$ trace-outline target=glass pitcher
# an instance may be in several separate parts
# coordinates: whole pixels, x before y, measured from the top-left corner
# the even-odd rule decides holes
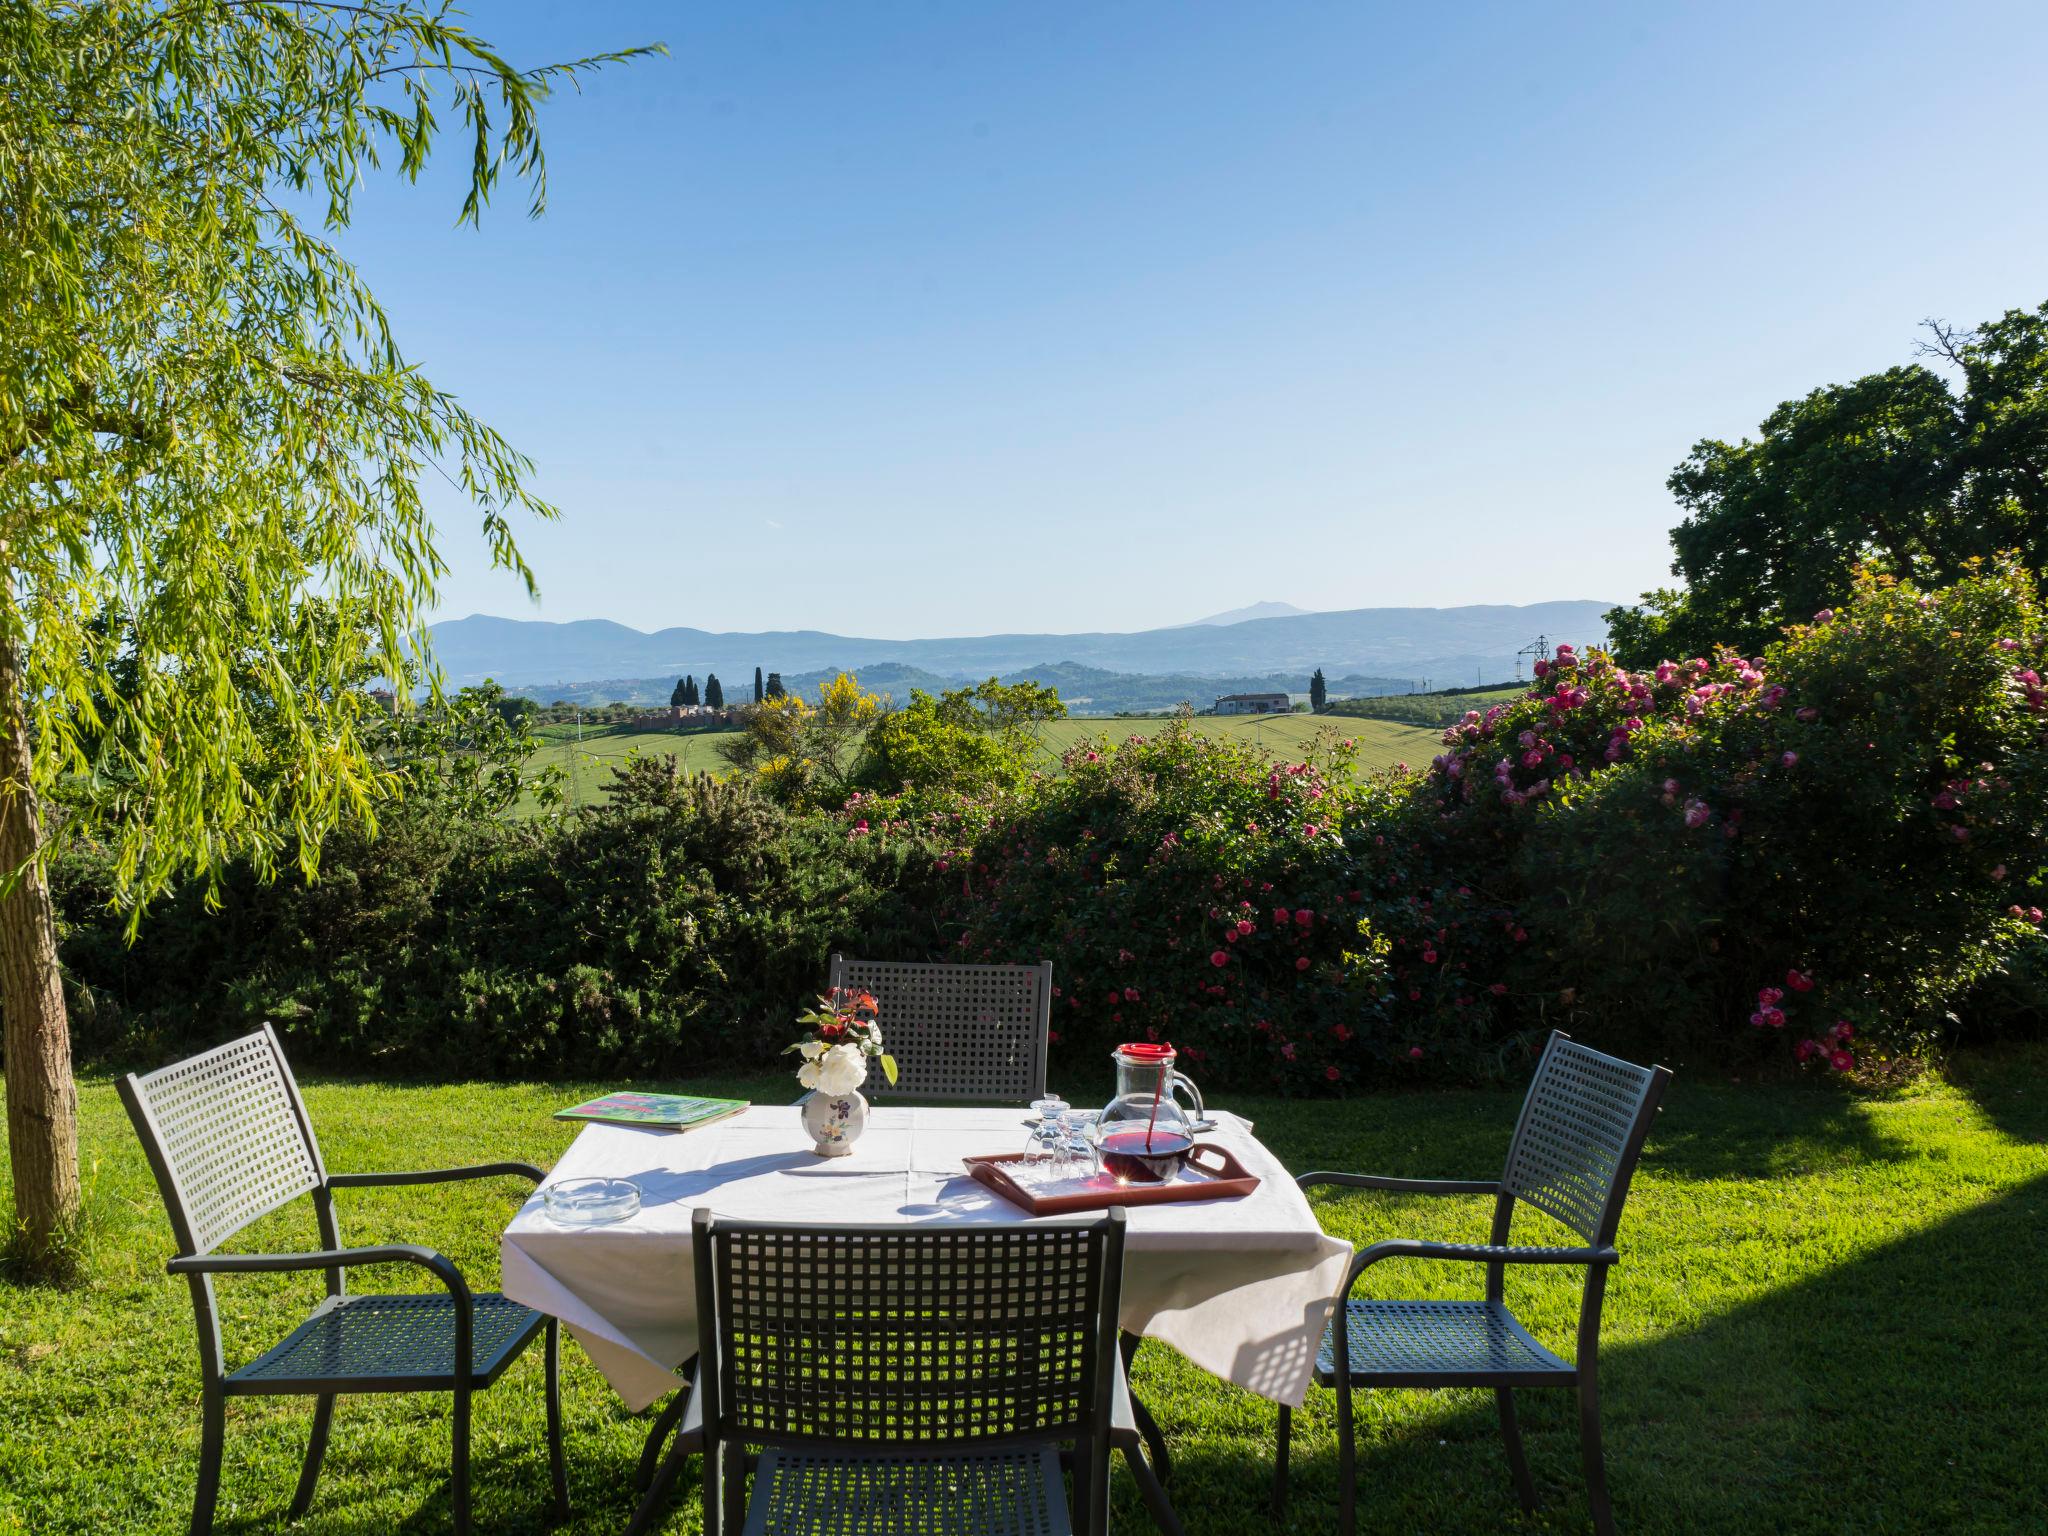
[[[1174,1092],[1180,1080],[1175,1070],[1176,1053],[1170,1044],[1139,1042],[1121,1044],[1113,1054],[1117,1077],[1116,1095],[1098,1116],[1096,1139],[1104,1172],[1121,1182],[1156,1183],[1173,1176],[1193,1145],[1194,1133],[1188,1115]]]

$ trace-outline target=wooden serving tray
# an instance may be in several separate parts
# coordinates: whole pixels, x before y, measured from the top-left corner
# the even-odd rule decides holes
[[[1252,1193],[1262,1181],[1249,1173],[1226,1147],[1197,1142],[1186,1155],[1186,1163],[1208,1177],[1197,1180],[1177,1178],[1154,1183],[1120,1182],[1105,1174],[1056,1192],[1035,1191],[1013,1179],[1005,1165],[1025,1161],[1027,1153],[969,1156],[963,1160],[972,1178],[1032,1215],[1058,1215],[1113,1207],[1237,1198]]]

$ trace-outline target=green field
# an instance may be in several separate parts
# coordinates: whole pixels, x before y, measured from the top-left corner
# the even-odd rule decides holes
[[[1507,703],[1526,696],[1529,685],[1519,683],[1485,690],[1398,695],[1332,701],[1331,714],[1350,718],[1364,718],[1430,726],[1440,729],[1461,719],[1467,711],[1484,711],[1494,705]]]
[[[725,731],[690,733],[625,729],[602,731],[586,728],[579,743],[574,726],[543,728],[543,743],[530,761],[531,767],[559,766],[570,776],[565,799],[570,806],[588,805],[603,794],[612,769],[633,755],[674,755],[686,771],[723,771],[726,766],[718,745],[736,733]],[[1331,731],[1358,743],[1358,769],[1369,772],[1405,762],[1415,766],[1425,762],[1441,747],[1438,730],[1385,721],[1300,715],[1196,718],[1195,725],[1213,735],[1248,741],[1277,757],[1297,756],[1318,732]],[[1104,737],[1114,740],[1155,733],[1169,724],[1169,716],[1134,718],[1082,718],[1053,722],[1041,728],[1040,736],[1049,766],[1077,742]]]

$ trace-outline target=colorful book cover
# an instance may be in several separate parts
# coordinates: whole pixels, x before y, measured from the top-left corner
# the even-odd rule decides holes
[[[748,1101],[620,1091],[556,1112],[554,1118],[684,1130],[699,1127],[741,1112],[748,1107]]]

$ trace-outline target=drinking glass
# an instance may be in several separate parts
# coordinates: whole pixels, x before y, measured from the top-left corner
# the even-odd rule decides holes
[[[1027,1133],[1025,1154],[1033,1160],[1056,1161],[1065,1135],[1065,1118],[1071,1106],[1054,1093],[1032,1102],[1031,1108],[1037,1119]]]

